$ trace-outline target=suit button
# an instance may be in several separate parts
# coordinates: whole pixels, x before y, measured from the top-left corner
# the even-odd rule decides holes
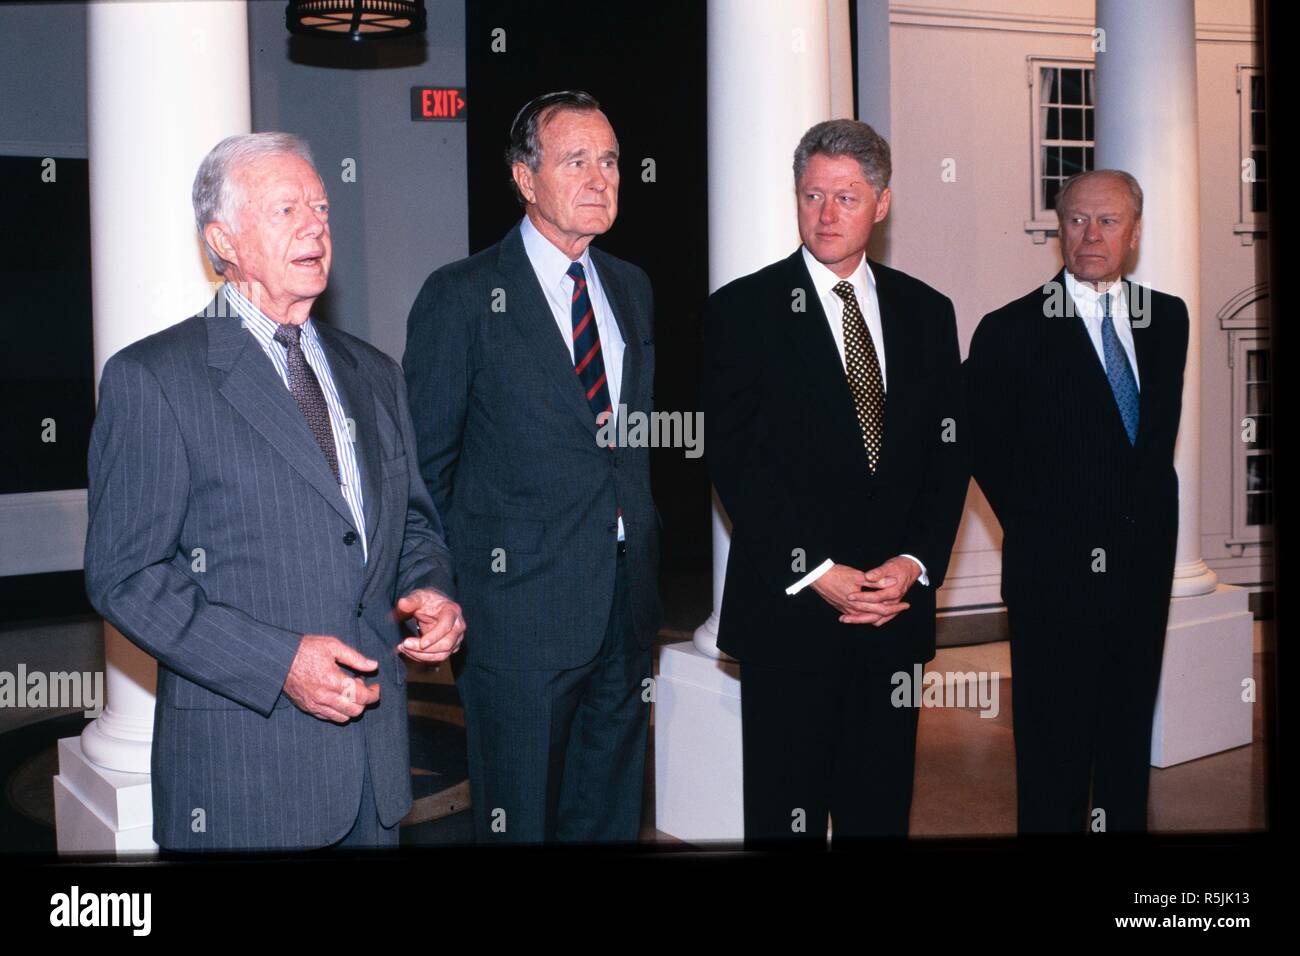
[[[343,535],[342,539],[344,544],[350,546],[354,544],[357,540],[357,534],[353,531],[349,531]]]

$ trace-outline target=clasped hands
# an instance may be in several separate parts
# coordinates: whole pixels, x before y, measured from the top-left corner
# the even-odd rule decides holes
[[[906,557],[896,556],[865,572],[847,565],[835,564],[810,585],[824,600],[840,612],[839,622],[851,624],[870,624],[880,627],[911,606],[901,599],[920,576],[921,570],[917,563]]]
[[[350,721],[380,699],[379,683],[367,685],[361,677],[348,674],[339,665],[361,673],[373,673],[379,664],[332,635],[304,635],[284,684],[284,692],[299,709],[319,719],[340,723]],[[433,589],[419,588],[399,599],[393,610],[398,621],[413,620],[420,634],[405,638],[395,649],[410,659],[428,663],[444,661],[460,648],[466,628],[460,605]]]

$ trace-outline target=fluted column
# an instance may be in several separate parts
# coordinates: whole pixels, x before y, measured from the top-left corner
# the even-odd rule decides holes
[[[843,103],[844,90],[852,90],[851,64],[846,56],[848,0],[710,0],[708,8],[708,188],[710,291],[787,255],[799,244],[792,175],[792,154],[803,132],[816,123],[832,117],[832,89]],[[729,526],[715,495],[713,518],[713,613],[695,632],[694,645],[703,653],[720,656],[716,643],[724,576],[729,548]],[[845,76],[833,84],[831,67]]]
[[[1194,0],[1096,0],[1096,23],[1105,46],[1096,53],[1096,167],[1125,169],[1137,178],[1144,190],[1143,229],[1138,263],[1131,276],[1137,281],[1183,298],[1189,310],[1190,332],[1184,380],[1181,421],[1175,458],[1180,490],[1179,521],[1173,596],[1180,597],[1214,592],[1218,578],[1203,560],[1201,549],[1200,491],[1200,385],[1199,154]]]

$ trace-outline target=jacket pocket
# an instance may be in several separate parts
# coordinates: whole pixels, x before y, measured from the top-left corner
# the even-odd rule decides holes
[[[478,515],[470,513],[465,515],[460,522],[461,541],[468,547],[486,549],[504,548],[507,552],[534,554],[540,551],[546,525],[542,520]]]

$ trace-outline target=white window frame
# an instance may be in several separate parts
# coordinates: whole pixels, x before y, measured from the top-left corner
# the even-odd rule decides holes
[[[1233,413],[1232,432],[1232,529],[1227,545],[1239,549],[1244,546],[1272,544],[1272,524],[1252,525],[1247,523],[1246,461],[1254,454],[1241,439],[1242,423],[1248,416],[1246,392],[1247,353],[1252,350],[1263,349],[1269,352],[1269,376],[1277,375],[1276,356],[1266,331],[1241,329],[1229,331]],[[1277,438],[1277,409],[1270,410],[1272,420],[1272,440],[1275,446]],[[1274,474],[1273,494],[1275,503],[1277,495],[1276,475]]]
[[[1095,70],[1095,60],[1090,58],[1028,56],[1027,61],[1027,81],[1030,91],[1031,130],[1030,145],[1031,158],[1030,205],[1031,218],[1025,221],[1024,230],[1031,235],[1035,244],[1044,244],[1050,236],[1056,236],[1059,230],[1058,220],[1054,210],[1045,209],[1042,202],[1042,179],[1043,175],[1042,142],[1041,72],[1045,68]],[[1093,104],[1095,118],[1095,96]]]
[[[1236,84],[1238,96],[1238,160],[1236,166],[1239,193],[1238,216],[1233,230],[1240,238],[1243,245],[1251,245],[1258,238],[1267,237],[1267,213],[1257,213],[1251,210],[1252,183],[1242,180],[1242,163],[1250,156],[1252,145],[1250,85],[1253,77],[1263,80],[1263,69],[1250,64],[1238,64],[1236,68]]]

